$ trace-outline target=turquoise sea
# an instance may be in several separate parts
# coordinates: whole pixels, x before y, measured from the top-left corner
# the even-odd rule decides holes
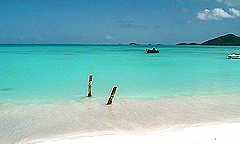
[[[88,75],[92,73],[94,77],[93,88],[94,97],[99,100],[103,100],[109,95],[111,88],[115,85],[119,87],[118,94],[118,99],[159,99],[167,97],[215,96],[234,95],[240,93],[240,61],[226,59],[227,55],[233,52],[240,52],[240,47],[188,46],[159,46],[160,54],[156,54],[148,55],[144,53],[146,46],[92,45],[0,45],[0,103],[36,103],[60,101],[71,101],[80,100],[86,96]]]
[[[240,121],[240,99],[239,95],[240,91],[240,60],[233,60],[227,59],[227,55],[233,52],[239,52],[240,47],[186,46],[159,46],[160,54],[145,54],[144,51],[148,46],[108,45],[0,45],[0,143],[9,144],[29,144],[28,140],[46,138],[58,135],[77,133],[87,133],[96,132],[102,134],[106,131],[114,132],[119,131],[149,131],[160,128],[171,128],[178,125],[185,126],[208,122],[214,122],[230,120],[234,120]],[[94,78],[93,85],[93,98],[86,98],[88,79],[89,74],[93,74]],[[112,106],[104,106],[113,86],[118,86],[117,92],[114,102]]]

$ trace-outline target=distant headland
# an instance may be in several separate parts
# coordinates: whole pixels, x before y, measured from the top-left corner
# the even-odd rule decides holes
[[[156,43],[158,44],[154,44],[148,43],[150,44],[143,44],[137,43],[131,42],[133,43],[129,43],[128,45],[133,46],[150,46],[148,47],[157,46],[161,46],[163,44]]]
[[[240,46],[240,37],[233,34],[228,34],[226,35],[225,35],[209,40],[202,43],[179,43],[176,45],[209,45],[224,46]]]

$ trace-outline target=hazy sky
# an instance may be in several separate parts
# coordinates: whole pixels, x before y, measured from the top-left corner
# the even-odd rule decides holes
[[[0,43],[127,43],[131,42],[146,43],[154,43],[173,44],[179,42],[198,42],[220,35],[227,33],[234,33],[240,36],[240,0],[0,0]]]

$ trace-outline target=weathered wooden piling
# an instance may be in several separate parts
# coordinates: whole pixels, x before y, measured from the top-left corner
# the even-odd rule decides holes
[[[117,88],[118,87],[113,87],[112,92],[111,90],[111,94],[106,105],[111,105],[113,101],[113,99],[115,95]]]
[[[89,75],[88,86],[88,95],[86,96],[91,97],[92,95],[92,87],[93,79],[93,75]]]

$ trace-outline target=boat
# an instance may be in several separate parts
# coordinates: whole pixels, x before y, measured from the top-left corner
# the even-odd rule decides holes
[[[229,55],[228,54],[228,59],[240,59],[240,53],[233,53]]]
[[[155,49],[157,48],[154,48],[150,49],[146,49],[146,51],[144,51],[148,54],[157,53],[159,53],[159,50]]]

